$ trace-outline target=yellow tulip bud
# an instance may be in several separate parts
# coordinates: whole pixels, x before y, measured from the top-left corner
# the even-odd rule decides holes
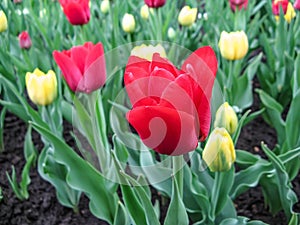
[[[176,35],[176,31],[171,27],[169,27],[168,32],[168,37],[171,41],[172,40],[174,39]]]
[[[123,18],[122,21],[122,26],[123,30],[127,33],[131,33],[134,32],[135,28],[135,19],[133,15],[131,14],[126,13]]]
[[[178,17],[178,21],[180,25],[185,26],[190,26],[195,22],[197,15],[197,8],[190,8],[190,6],[184,6],[181,10]]]
[[[215,117],[214,127],[222,127],[226,129],[231,135],[236,131],[238,124],[238,119],[236,114],[232,107],[227,103],[229,102],[224,102],[219,108],[216,113],[216,119]]]
[[[7,22],[7,18],[4,12],[1,10],[0,13],[0,32],[4,32],[7,28],[8,24]]]
[[[26,75],[25,80],[26,82],[27,92],[31,101],[38,105],[40,105],[44,106],[49,104],[53,102],[57,95],[57,81],[55,73],[51,70],[49,70],[47,74],[44,73],[38,69],[34,69],[33,73],[27,72]]]
[[[247,36],[244,31],[239,31],[227,33],[228,32],[223,31],[220,38],[219,43],[219,48],[222,56],[227,59],[230,60],[236,60],[241,59],[247,54],[248,50],[248,40]]]
[[[285,19],[289,24],[291,21],[296,15],[293,5],[289,2],[288,5],[287,10],[284,16]],[[280,17],[279,16],[275,16],[275,18],[278,22]]]
[[[104,0],[101,2],[100,9],[103,14],[104,14],[108,13],[110,8],[110,4],[109,0]]]
[[[154,53],[159,53],[161,57],[162,57],[166,58],[166,54],[165,50],[162,45],[159,44],[155,46],[150,45],[148,46],[144,44],[142,44],[142,45],[134,47],[131,52],[131,55],[137,56],[141,58],[148,59],[146,60],[151,61]]]
[[[229,134],[225,128],[215,128],[211,134],[210,135],[203,151],[202,157],[205,162],[208,166],[211,172],[220,172],[227,171],[229,170],[236,159],[236,156],[233,142],[230,135]]]
[[[146,20],[149,18],[149,7],[147,5],[143,5],[140,10],[140,14],[143,19]]]

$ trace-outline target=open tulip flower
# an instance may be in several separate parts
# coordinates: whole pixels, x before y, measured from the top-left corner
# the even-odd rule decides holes
[[[241,10],[242,8],[247,9],[248,5],[248,0],[229,0],[230,6],[232,11],[235,11],[236,9]]]
[[[158,8],[163,6],[166,2],[166,0],[144,0],[145,4],[149,7],[154,8]]]
[[[90,15],[89,0],[59,0],[60,3],[63,9],[63,11],[67,18],[69,22],[73,25],[81,25],[89,23]]]
[[[56,62],[60,68],[65,79],[71,90],[75,92],[80,92],[89,93],[96,90],[102,86],[103,86],[106,80],[106,69],[104,53],[103,47],[101,43],[94,44],[90,42],[86,42],[83,46],[77,46],[73,47],[69,50],[65,50],[61,52],[55,51],[53,53],[54,58]]]
[[[195,149],[199,141],[205,140],[209,132],[211,116],[210,109],[210,101],[211,93],[217,69],[217,60],[214,51],[209,47],[204,47],[198,49],[187,58],[180,69],[176,68],[172,63],[165,58],[161,57],[159,53],[154,53],[150,62],[146,59],[133,55],[130,56],[126,68],[124,78],[126,90],[133,107],[126,115],[128,122],[135,128],[145,145],[161,154],[174,155],[179,155],[184,154]]]

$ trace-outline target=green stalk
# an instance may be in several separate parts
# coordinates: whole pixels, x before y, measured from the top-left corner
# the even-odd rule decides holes
[[[180,156],[173,156],[172,161],[173,159],[173,171],[174,179],[176,179],[178,186],[179,193],[181,198],[183,197],[183,172],[184,160],[183,155],[178,155]]]
[[[104,172],[105,168],[107,168],[106,165],[106,160],[107,156],[104,145],[103,146],[102,140],[99,140],[100,137],[102,139],[100,130],[98,128],[98,123],[95,111],[97,109],[95,108],[96,104],[97,92],[93,93],[92,93],[87,96],[88,101],[88,105],[91,118],[92,122],[92,129],[95,142],[95,152],[98,158],[99,166],[100,171]]]

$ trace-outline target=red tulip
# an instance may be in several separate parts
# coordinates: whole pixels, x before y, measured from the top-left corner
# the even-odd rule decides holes
[[[145,4],[149,7],[154,8],[158,8],[163,6],[166,2],[166,0],[144,0]]]
[[[28,33],[29,32],[24,31],[20,33],[18,37],[19,37],[19,44],[22,49],[28,49],[30,48],[32,44],[30,36]]]
[[[241,10],[242,8],[247,9],[248,5],[248,0],[229,0],[230,6],[232,11],[235,11],[236,9]]]
[[[104,52],[102,44],[101,43],[95,44],[88,42],[81,46],[77,46],[73,47],[69,50],[65,50],[61,52],[55,51],[53,53],[54,59],[62,71],[62,73],[68,85],[72,91],[76,92],[80,92],[89,93],[99,88],[104,85],[106,78],[106,70]]]
[[[300,0],[296,0],[294,4],[294,8],[297,10],[300,10]]]
[[[289,2],[288,0],[275,0],[273,1],[272,2],[272,11],[274,15],[279,15],[280,13],[280,8],[282,8],[284,14],[286,14],[287,9]]]
[[[81,25],[89,23],[90,15],[89,0],[59,0],[59,1],[68,20],[72,25]]]
[[[211,113],[210,112],[210,101],[211,93],[217,69],[217,60],[214,51],[209,47],[204,47],[198,49],[187,58],[179,71],[173,64],[166,59],[161,57],[158,53],[154,54],[151,61],[134,56],[130,56],[125,72],[124,79],[126,90],[133,107],[126,115],[128,121],[135,129],[141,138],[145,145],[162,154],[173,155],[180,155],[186,153],[195,149],[198,143],[198,140],[202,141],[206,139],[210,128]]]
[[[22,3],[22,0],[13,0],[13,1],[15,4]]]

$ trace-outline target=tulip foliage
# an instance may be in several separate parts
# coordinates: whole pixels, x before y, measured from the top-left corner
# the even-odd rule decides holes
[[[77,211],[81,195],[86,195],[89,200],[89,208],[94,216],[111,224],[196,224],[200,225],[221,224],[259,225],[266,223],[239,215],[234,205],[237,196],[260,184],[266,205],[273,214],[283,211],[290,225],[299,224],[300,215],[292,209],[298,199],[291,183],[299,173],[300,141],[300,61],[299,42],[300,28],[299,1],[232,0],[209,1],[133,0],[129,1],[113,0],[90,1],[86,0],[30,1],[16,1],[2,0],[0,15],[0,88],[2,109],[0,115],[0,151],[6,151],[3,141],[3,130],[6,112],[11,111],[28,125],[24,146],[24,171],[16,171],[14,167],[7,174],[8,182],[18,198],[22,200],[29,199],[30,169],[36,169],[41,177],[54,186],[59,203]],[[271,149],[262,142],[261,146],[264,156],[237,147],[242,129],[260,115],[270,126],[274,127],[277,135],[277,146]],[[31,138],[32,129],[40,133],[44,147],[38,153]],[[74,139],[74,145],[67,144],[63,134],[65,122],[71,124],[73,128],[69,135]],[[163,218],[160,211],[163,207],[168,209]],[[162,197],[163,201],[159,202],[152,193]],[[254,98],[259,102],[259,109],[254,103]]]

